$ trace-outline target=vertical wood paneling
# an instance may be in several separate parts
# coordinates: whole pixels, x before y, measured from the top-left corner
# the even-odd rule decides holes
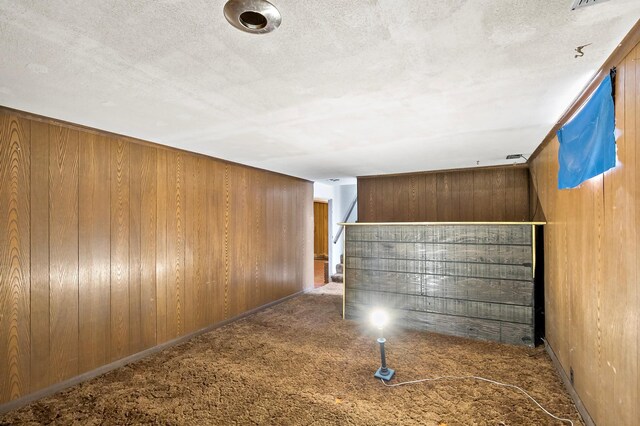
[[[445,217],[450,218],[453,222],[454,212],[452,198],[452,188],[451,175],[447,173],[438,173],[437,176],[436,190],[437,190],[436,196],[437,204],[437,217],[441,218]]]
[[[422,213],[419,217],[425,221],[438,221],[437,198],[437,174],[425,174],[423,179],[424,185],[424,190],[421,194],[421,199],[423,199],[425,203],[421,203],[421,209]],[[375,210],[372,210],[371,214],[375,214]]]
[[[268,176],[258,172],[257,177],[260,189],[259,196],[260,213],[258,218],[260,231],[258,241],[259,243],[257,260],[260,266],[258,273],[259,299],[259,304],[262,305],[266,303],[270,296],[267,290],[268,282],[268,271],[269,267],[268,258],[268,253],[269,243],[267,239],[269,224],[267,215],[268,181]],[[313,219],[311,216],[311,223],[305,224],[305,229],[313,227]],[[308,256],[310,259],[313,252],[313,247],[312,245]],[[307,240],[313,244],[312,237],[308,235]],[[312,208],[309,204],[307,213],[312,212]]]
[[[194,227],[196,237],[194,242],[195,246],[194,251],[194,258],[196,261],[194,272],[196,305],[196,329],[200,329],[208,324],[206,317],[206,267],[207,263],[206,252],[206,224],[207,216],[206,191],[206,159],[198,156],[196,160],[194,175],[194,191],[196,195],[194,207],[196,211],[194,216],[195,220]]]
[[[616,140],[618,163],[616,167],[602,175],[584,182],[578,189],[557,190],[558,142],[553,140],[531,162],[532,180],[547,223],[545,227],[545,306],[547,339],[557,355],[566,373],[573,371],[575,389],[593,420],[600,425],[635,424],[640,413],[637,402],[640,397],[639,364],[640,295],[638,289],[638,269],[640,265],[639,234],[640,211],[635,200],[639,200],[640,176],[636,169],[640,159],[640,150],[636,149],[640,122],[640,68],[639,63],[640,51],[637,46],[617,67],[615,110],[616,127],[620,130],[620,137]]]
[[[529,173],[528,169],[523,168],[521,169],[513,169],[513,174],[512,178],[513,190],[510,194],[507,202],[511,202],[513,206],[513,217],[508,211],[506,214],[506,218],[513,218],[517,221],[540,220],[532,217],[530,213],[530,199],[529,194],[532,193],[535,195],[534,191],[530,191],[529,178]]]
[[[167,151],[158,148],[157,153],[156,180],[157,187],[156,210],[157,225],[156,230],[156,339],[156,343],[160,344],[168,340],[167,329],[167,283],[169,276],[169,264],[167,256],[167,222],[168,200]]]
[[[275,271],[277,267],[275,263],[276,255],[276,244],[275,233],[277,224],[275,219],[276,191],[274,183],[275,176],[269,175],[265,177],[267,185],[265,210],[266,214],[266,221],[269,225],[265,231],[266,248],[265,263],[266,267],[265,276],[265,283],[264,290],[269,293],[274,293],[275,281]]]
[[[393,176],[366,177],[358,179],[358,217],[360,222],[445,222],[468,221],[529,221],[529,180],[527,168],[509,166],[492,168],[419,173]]]
[[[473,221],[474,215],[473,201],[474,197],[474,188],[473,171],[462,172],[458,175],[459,183],[459,208],[460,212],[458,220],[463,221]]]
[[[209,323],[217,322],[224,319],[225,273],[225,249],[224,214],[225,200],[224,181],[225,169],[224,165],[210,159],[207,175],[207,203],[208,219],[207,223],[208,261],[207,277],[209,292],[208,313]]]
[[[371,186],[369,185],[369,181],[366,181],[363,179],[361,184],[358,189],[358,204],[362,203],[367,205],[373,197],[370,190]],[[358,219],[361,222],[368,222],[368,216],[362,217],[359,216]],[[366,215],[370,209],[366,207],[362,209],[358,207],[358,210],[362,210]],[[315,251],[315,242],[314,245],[314,253]],[[314,209],[314,217],[315,215],[315,207]],[[314,242],[315,240],[315,234],[314,236]]]
[[[305,243],[305,250],[302,257],[302,275],[303,285],[306,285],[305,289],[310,289],[314,287],[314,263],[311,255],[313,251],[313,245],[312,236],[304,232],[302,233]],[[301,226],[298,230],[303,229],[311,229],[313,225],[313,215],[312,206],[310,202],[313,198],[313,188],[310,184],[302,187],[297,194],[302,194],[302,198],[298,203],[298,208],[303,208],[303,220]],[[267,247],[265,239],[262,237],[261,246],[264,250]],[[269,227],[266,221],[266,214],[262,213],[265,220],[264,225],[265,228]],[[262,298],[263,304],[267,299],[265,293]],[[262,193],[264,198],[266,195],[266,191],[263,189]],[[266,203],[263,199],[262,205],[266,207]],[[265,262],[264,256],[261,256],[262,262]]]
[[[369,215],[374,209],[374,204],[376,201],[375,188],[376,188],[372,181],[365,179],[363,179],[358,182],[358,204],[363,204],[365,207],[359,207],[358,210],[363,212],[363,216],[358,216],[358,220],[361,222],[371,222]]]
[[[250,266],[248,273],[248,299],[247,308],[250,309],[260,306],[260,300],[259,281],[260,277],[258,252],[260,248],[260,239],[263,231],[262,226],[263,222],[260,217],[262,208],[261,205],[262,197],[260,196],[261,190],[259,180],[256,175],[256,171],[249,169],[248,172],[247,186],[248,194],[247,193],[248,206],[253,204],[254,208],[249,209],[250,222],[252,231],[248,239],[248,247]]]
[[[186,228],[185,251],[185,324],[189,330],[195,330],[204,326],[204,285],[203,281],[204,251],[202,234],[204,234],[203,224],[205,212],[201,188],[206,188],[206,182],[203,177],[203,159],[196,157],[186,157],[185,162],[185,174],[186,194],[185,212]]]
[[[110,265],[111,261],[110,194],[110,163],[106,161],[110,156],[110,145],[107,137],[91,134],[83,134],[79,146],[79,321],[79,371],[83,372],[91,370],[109,362],[110,324]]]
[[[593,407],[597,405],[596,401],[601,398],[600,392],[591,392],[590,389],[599,389],[598,382],[600,363],[599,359],[590,355],[598,353],[598,347],[597,338],[593,338],[598,329],[598,315],[592,314],[598,312],[600,276],[595,269],[590,271],[585,269],[582,264],[596,265],[599,251],[599,230],[602,226],[601,219],[595,201],[595,197],[602,197],[602,177],[594,179],[574,192],[578,197],[575,201],[576,208],[572,213],[573,228],[570,234],[575,242],[573,246],[575,255],[569,257],[571,263],[570,270],[572,274],[570,285],[572,330],[574,330],[572,338],[571,365],[574,370],[581,372],[574,380],[574,387],[583,397],[583,404]],[[599,416],[594,409],[593,416]]]
[[[279,274],[278,270],[284,271],[286,267],[288,258],[287,247],[279,241],[276,241],[276,249],[278,253],[275,267],[276,269],[275,293],[281,296],[284,292],[283,288],[286,286],[287,278],[285,274]],[[282,187],[282,179],[277,175],[276,180],[277,195],[276,196],[276,208],[280,211],[286,211],[287,205],[287,196]],[[277,218],[278,228],[281,232],[284,239],[288,238],[288,234],[289,230],[287,226],[287,213]]]
[[[196,158],[185,156],[184,161],[184,185],[185,189],[184,216],[185,240],[184,279],[184,318],[185,330],[191,330],[196,328],[198,302],[196,299],[196,289],[197,285],[196,280],[197,257],[196,204]]]
[[[141,315],[140,324],[141,345],[142,349],[154,346],[157,342],[156,336],[157,322],[157,290],[158,286],[156,278],[157,268],[157,248],[156,244],[157,238],[157,149],[145,147],[142,152],[141,164],[137,165],[140,174],[139,178],[141,182],[141,195],[140,200],[141,204],[140,237],[140,280],[141,284],[140,295],[140,311]]]
[[[399,176],[393,180],[394,189],[393,193],[394,201],[394,217],[397,217],[399,221],[408,221],[409,217],[410,201],[411,181],[409,176]]]
[[[595,263],[591,263],[595,270],[586,270],[585,274],[592,274],[595,278],[595,294],[589,296],[595,305],[595,309],[589,311],[584,314],[594,318],[595,328],[585,330],[591,341],[591,346],[596,349],[592,352],[585,351],[580,357],[588,358],[595,367],[596,374],[583,380],[584,386],[580,395],[588,393],[593,394],[595,399],[599,399],[602,388],[602,382],[606,376],[603,372],[604,361],[602,355],[602,301],[606,294],[606,287],[609,283],[604,277],[604,264],[606,260],[602,257],[605,231],[604,224],[604,178],[601,176],[593,181],[593,196],[594,200],[593,205],[595,222],[586,224],[590,229],[595,231],[596,244],[592,248]],[[588,407],[594,419],[601,419],[602,408],[600,403]],[[593,335],[595,329],[595,339]]]
[[[491,188],[491,195],[490,199],[491,203],[491,217],[498,221],[506,221],[506,205],[505,180],[506,169],[495,169],[491,174],[492,181]]]
[[[492,192],[491,189],[491,174],[485,170],[478,170],[473,172],[474,176],[473,210],[474,212],[473,217],[475,221],[479,221],[488,220],[482,218],[491,218],[493,221],[491,205]]]
[[[0,400],[12,400],[30,391],[30,268],[30,212],[29,208],[30,182],[30,122],[4,113],[0,118],[0,228],[0,333]]]
[[[278,273],[278,270],[286,271],[288,255],[287,251],[288,247],[276,240],[276,248],[277,254],[275,268],[276,268],[275,275],[276,276],[274,293],[280,296],[285,292],[284,287],[286,286],[287,280],[285,273]],[[279,229],[285,242],[288,238],[288,232],[286,208],[287,208],[287,199],[286,194],[283,190],[282,185],[282,180],[278,175],[276,178],[276,186],[277,190],[276,195],[276,210],[285,212],[285,214],[277,217],[277,229]]]
[[[230,317],[230,309],[229,292],[231,276],[230,275],[230,244],[229,240],[231,208],[230,205],[230,168],[229,164],[224,164],[223,186],[224,208],[222,217],[223,221],[223,257],[224,275],[222,300],[223,314],[222,318],[226,319]]]
[[[110,148],[111,170],[111,324],[110,357],[112,361],[126,356],[129,352],[130,309],[129,288],[130,279],[129,272],[130,221],[129,215],[130,211],[129,186],[129,144],[123,139],[111,140]]]
[[[634,166],[640,164],[640,151],[637,147],[638,142],[640,142],[640,45],[639,43],[626,59],[628,68],[627,73],[635,72],[635,84],[632,86],[627,86],[630,92],[629,95],[628,106],[629,112],[628,114],[629,120],[634,119],[633,131],[627,133],[627,137],[631,139],[633,136],[633,142],[636,156]],[[635,289],[636,300],[634,305],[629,306],[629,311],[635,313],[636,321],[635,327],[636,339],[636,348],[635,373],[636,391],[635,389],[636,400],[640,398],[640,355],[640,290],[636,284]],[[636,235],[636,283],[640,278],[640,205],[636,205],[634,226]],[[636,179],[635,183],[635,200],[640,200],[640,172],[636,171],[635,174]],[[636,403],[635,407],[636,413],[636,417],[640,417],[640,408]],[[624,124],[628,130],[631,127],[629,123]]]
[[[293,293],[298,288],[302,285],[297,274],[295,265],[300,265],[303,263],[298,260],[299,249],[298,242],[294,237],[296,230],[296,222],[295,217],[297,199],[296,192],[286,190],[286,182],[282,178],[283,190],[287,198],[287,203],[284,208],[287,213],[287,217],[285,225],[287,227],[288,235],[288,239],[293,243],[285,245],[287,252],[287,262],[285,265],[286,286],[282,296]]]
[[[130,145],[130,248],[130,259],[129,304],[130,326],[129,340],[132,352],[136,352],[152,346],[156,343],[156,332],[157,310],[156,295],[157,290],[156,277],[156,234],[157,230],[156,217],[157,213],[156,188],[157,173],[156,154],[156,149],[137,145]]]
[[[328,203],[322,202],[313,202],[314,210],[314,257],[327,257],[328,255]]]
[[[0,404],[186,334],[312,286],[313,214],[312,183],[172,149],[147,145],[125,138],[29,118],[0,109],[0,220],[7,228],[0,235],[0,348]]]
[[[31,125],[31,218],[31,302],[31,390],[44,388],[51,383],[49,367],[50,330],[49,241],[49,173],[50,125],[33,121]],[[0,141],[5,141],[3,136]]]
[[[418,190],[418,182],[422,180],[420,176],[412,175],[407,177],[409,197],[409,202],[407,214],[407,219],[420,217],[419,195]]]
[[[50,191],[49,195],[50,211],[50,328],[51,332],[50,343],[50,365],[55,366],[50,372],[53,383],[78,375],[79,348],[78,342],[78,228],[78,131],[56,126],[50,129]]]
[[[638,284],[636,266],[636,229],[635,225],[636,211],[636,140],[635,103],[638,95],[635,77],[635,54],[633,50],[619,68],[616,80],[616,122],[618,127],[623,123],[623,131],[617,143],[618,166],[605,176],[605,226],[612,231],[605,235],[605,251],[614,257],[605,264],[605,275],[618,285],[603,300],[603,309],[610,314],[608,320],[610,326],[603,335],[603,356],[611,365],[611,369],[628,372],[634,376],[625,376],[619,379],[615,371],[615,379],[606,383],[602,391],[612,391],[605,396],[606,402],[604,416],[611,418],[617,413],[621,424],[632,424],[638,417],[638,361],[638,336],[637,319],[640,314],[640,308],[637,304]],[[636,322],[635,326],[628,326],[629,319]]]
[[[185,154],[180,152],[167,152],[167,159],[168,194],[167,211],[167,336],[169,340],[177,337],[185,333],[185,280],[184,276],[185,262],[185,169]]]
[[[142,218],[141,209],[142,190],[140,173],[143,154],[143,147],[132,144],[129,148],[129,217],[128,235],[129,239],[129,255],[128,259],[129,265],[128,294],[128,351],[139,352],[143,348],[141,336],[141,225]]]
[[[460,221],[461,207],[461,201],[460,197],[461,193],[460,184],[459,177],[460,179],[460,173],[456,173],[449,176],[451,194],[450,199],[451,207],[450,205],[451,217],[450,215],[452,221]]]
[[[247,308],[250,309],[256,306],[259,298],[257,280],[257,271],[256,267],[257,261],[257,246],[253,238],[247,238],[247,245],[248,256],[247,261],[248,265],[247,278]],[[254,207],[248,211],[248,223],[251,230],[250,234],[256,236],[261,232],[258,219],[260,206],[257,197],[258,193],[257,182],[254,171],[249,169],[247,172],[247,178],[246,182],[247,188],[247,201],[251,200]]]
[[[515,201],[516,195],[515,193],[516,189],[516,185],[515,181],[516,177],[516,169],[507,169],[504,174],[505,180],[505,212],[504,210],[505,217],[516,217],[516,208]]]
[[[394,201],[395,197],[394,186],[394,178],[381,178],[378,183],[380,186],[380,191],[376,191],[381,195],[377,202],[382,209],[376,211],[372,216],[376,221],[385,222],[392,221],[395,216],[395,208]]]

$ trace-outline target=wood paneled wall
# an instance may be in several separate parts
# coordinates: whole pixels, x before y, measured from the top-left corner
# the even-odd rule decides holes
[[[302,180],[100,132],[48,121],[0,108],[0,322],[0,403],[7,402],[151,347],[166,342],[313,286],[312,245],[313,231],[312,184]]]
[[[328,207],[328,203],[324,202],[314,202],[314,256],[319,257],[328,258]]]
[[[534,183],[547,223],[545,230],[545,305],[547,338],[568,377],[573,370],[574,387],[590,415],[598,425],[636,425],[640,416],[640,369],[640,284],[640,200],[640,151],[637,147],[640,135],[640,47],[636,47],[618,66],[615,86],[616,100],[616,127],[622,131],[617,143],[618,165],[609,172],[585,182],[577,189],[557,190],[558,144],[557,139],[546,145],[530,164]]]
[[[382,176],[358,177],[358,222],[403,222],[508,221],[529,221],[529,180],[527,167],[521,166],[487,168]]]

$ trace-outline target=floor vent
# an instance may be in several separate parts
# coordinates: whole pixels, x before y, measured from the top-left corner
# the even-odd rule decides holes
[[[572,5],[571,10],[574,10],[588,6],[595,5],[609,0],[574,0]]]

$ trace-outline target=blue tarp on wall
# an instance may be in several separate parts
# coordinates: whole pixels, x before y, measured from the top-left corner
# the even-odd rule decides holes
[[[559,189],[574,188],[584,181],[607,171],[616,166],[615,138],[614,134],[615,128],[614,105],[612,95],[611,77],[607,76],[596,90],[581,111],[569,122],[557,132],[560,145],[558,157],[559,162],[558,185]]]

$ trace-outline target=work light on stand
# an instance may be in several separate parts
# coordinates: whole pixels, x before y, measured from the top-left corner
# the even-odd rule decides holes
[[[385,346],[386,339],[384,338],[383,331],[384,326],[388,323],[389,319],[388,315],[383,309],[376,309],[371,314],[370,319],[374,326],[379,329],[379,334],[380,336],[377,340],[380,346],[381,358],[381,366],[374,375],[374,377],[388,381],[392,378],[395,372],[393,369],[388,368],[386,364]]]

